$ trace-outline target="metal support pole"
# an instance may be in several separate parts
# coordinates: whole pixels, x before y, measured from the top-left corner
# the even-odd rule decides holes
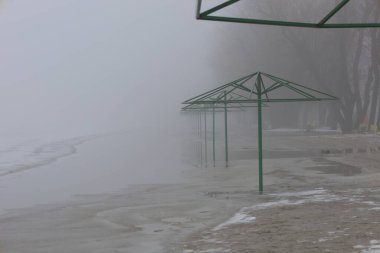
[[[201,111],[199,114],[199,136],[200,140],[199,138],[200,142],[199,140],[200,150],[200,166],[203,167],[203,156],[202,141],[201,142],[202,138],[202,124]]]
[[[205,166],[207,169],[208,164],[207,149],[207,112],[205,109],[204,114],[204,136],[205,152]]]
[[[224,116],[225,122],[225,157],[226,167],[228,167],[229,158],[228,157],[228,133],[227,116],[227,100],[226,91],[224,91],[224,98],[225,102],[224,103],[224,110],[225,118]]]
[[[198,147],[197,141],[195,141],[194,144],[194,163],[197,167],[198,165],[198,160],[199,156]],[[198,122],[196,120],[196,113],[194,112],[192,112],[192,119],[194,123],[194,131],[195,137],[197,137],[197,133],[198,127],[197,128]]]
[[[201,10],[202,6],[201,8],[202,2],[202,0],[198,0],[197,2],[196,13],[196,19],[199,19]]]
[[[262,144],[262,103],[261,98],[262,94],[261,88],[262,84],[261,75],[259,75],[259,77],[257,81],[257,92],[258,120],[258,153],[259,157],[258,161],[259,169],[259,191],[261,195],[263,192],[263,163]]]
[[[215,104],[213,104],[213,167],[215,167],[216,158],[215,143]]]

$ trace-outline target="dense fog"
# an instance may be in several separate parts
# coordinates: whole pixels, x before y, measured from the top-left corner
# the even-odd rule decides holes
[[[3,89],[0,108],[3,135],[62,135],[66,136],[122,130],[141,127],[172,128],[179,123],[180,102],[199,93],[256,71],[263,71],[337,95],[341,98],[340,104],[320,106],[319,125],[340,128],[347,132],[356,131],[361,123],[372,124],[379,120],[377,100],[374,96],[368,100],[374,103],[364,103],[356,98],[367,98],[372,90],[377,94],[377,57],[370,52],[376,47],[378,30],[320,30],[246,25],[199,21],[195,21],[195,1],[167,1],[156,3],[136,1],[46,1],[40,0],[31,2],[3,1],[0,9],[1,49],[1,69],[0,84]],[[278,1],[270,1],[255,6],[256,2],[241,1],[237,6],[224,9],[222,14],[248,16],[275,19],[288,19],[293,16],[296,21],[315,21],[329,9],[322,3],[294,3],[295,8],[284,6]],[[372,1],[362,4],[354,1],[336,19],[340,21],[352,21],[363,20],[363,15],[370,21],[377,20],[376,8],[370,8]],[[205,8],[218,1],[205,1]],[[294,114],[293,105],[289,105],[289,114]],[[351,87],[347,93],[346,85]]]
[[[185,118],[180,114],[181,102],[188,96],[216,84],[210,63],[211,42],[216,33],[213,24],[201,24],[195,20],[195,3],[191,1],[91,1],[7,1],[1,2],[0,17],[1,42],[0,53],[0,85],[1,89],[0,108],[1,121],[0,134],[1,141],[0,148],[0,183],[2,190],[0,197],[0,212],[7,209],[65,200],[72,195],[108,192],[123,188],[135,183],[172,181],[181,169],[181,148],[187,125]]]
[[[166,1],[162,2],[132,1],[55,1],[40,0],[36,1],[3,1],[0,12],[1,48],[1,69],[0,84],[2,89],[0,103],[0,113],[2,117],[2,135],[22,135],[29,136],[46,134],[67,136],[115,131],[142,127],[157,128],[170,128],[178,124],[180,103],[187,95],[198,91],[212,83],[213,76],[210,70],[210,49],[214,46],[209,42],[215,34],[212,23],[202,25],[194,19],[195,2],[189,1]]]

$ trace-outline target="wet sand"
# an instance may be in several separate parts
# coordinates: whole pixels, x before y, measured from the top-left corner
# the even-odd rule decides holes
[[[271,157],[265,160],[265,194],[259,195],[257,191],[257,161],[248,157],[238,160],[233,157],[229,169],[222,166],[203,168],[191,168],[182,172],[183,183],[136,185],[115,193],[79,196],[75,199],[60,204],[44,205],[22,210],[16,210],[0,216],[0,252],[29,253],[60,252],[169,252],[191,253],[222,252],[375,252],[379,240],[380,184],[380,153],[375,150],[380,145],[379,138],[374,136],[332,136],[266,138],[266,147],[300,152],[310,152],[310,156]],[[238,153],[240,149],[255,148],[249,140],[235,138],[231,149]],[[351,153],[337,152],[326,153],[325,150],[344,150],[352,149]],[[319,160],[314,157],[319,154]]]

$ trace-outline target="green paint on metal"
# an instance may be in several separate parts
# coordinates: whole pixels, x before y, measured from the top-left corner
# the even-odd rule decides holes
[[[259,75],[261,76],[262,84],[261,94],[267,97],[262,98],[263,105],[270,102],[295,102],[310,101],[335,100],[338,98],[329,94],[304,86],[300,85],[294,82],[288,81],[263,72],[255,73],[226,84],[197,96],[183,102],[183,104],[192,106],[197,105],[204,105],[208,104],[211,109],[213,104],[217,108],[222,106],[227,99],[230,108],[232,104],[238,104],[242,107],[246,107],[246,104],[255,104],[258,102],[257,97],[258,92],[255,84],[257,81]],[[293,95],[287,98],[277,96],[273,91],[286,90]],[[264,77],[268,80],[263,81],[262,77]],[[182,109],[186,109],[186,106]]]
[[[204,111],[204,136],[205,152],[205,166],[207,169],[208,164],[207,149],[207,113],[208,112]]]
[[[256,85],[257,86],[258,114],[258,156],[259,176],[259,193],[263,193],[263,163],[262,144],[262,108],[261,104],[262,104],[261,98],[262,94],[261,90],[262,86],[262,82],[261,75],[259,74]]]
[[[213,105],[213,167],[215,167],[216,159],[216,150],[215,145],[216,147],[215,142],[215,105]]]
[[[335,7],[335,8],[322,19],[318,24],[320,26],[324,25],[329,19],[330,19],[346,5],[350,0],[343,0],[336,6]]]
[[[181,111],[185,113],[187,112],[200,111],[206,111],[206,112],[215,110],[215,112],[224,112],[224,103],[222,104],[218,104],[208,103],[208,102],[203,104],[201,103],[196,103],[187,105],[182,108]],[[244,103],[246,104],[241,104],[238,102],[234,103],[227,103],[227,111],[244,111],[245,108],[256,108],[257,106],[252,104]],[[263,104],[264,107],[267,107],[269,105]]]
[[[236,0],[230,0],[202,12],[202,8],[201,8],[203,0],[198,0],[196,18],[202,20],[217,21],[238,23],[267,25],[278,26],[302,27],[305,28],[370,28],[376,28],[380,27],[380,23],[376,22],[366,23],[328,23],[328,21],[341,11],[346,4],[350,2],[350,0],[343,0],[337,4],[330,12],[326,14],[322,20],[317,23],[307,22],[297,22],[278,20],[272,20],[260,19],[248,18],[232,17],[224,16],[210,15],[236,3],[240,1]]]
[[[206,11],[200,14],[200,16],[206,16],[215,12],[222,9],[239,1],[241,0],[230,0],[228,1],[227,1],[221,4]]]
[[[202,139],[202,123],[201,112],[199,112],[199,137],[201,141]],[[199,144],[200,148],[200,167],[203,167],[203,150],[202,143],[200,140]]]
[[[217,88],[216,90],[215,88],[215,92],[219,90],[223,90],[224,88],[229,86],[235,83],[239,82],[248,78],[252,77],[258,73],[254,73],[254,74],[244,77],[241,78],[234,81],[230,83],[228,83],[222,86]],[[182,103],[185,104],[190,101],[197,99],[202,99],[203,97],[204,96],[208,94],[208,92],[204,92],[206,93],[203,93],[187,100]]]
[[[225,131],[225,162],[226,162],[225,166],[228,167],[229,163],[228,148],[228,127],[227,110],[227,95],[225,91],[224,106],[224,113]]]

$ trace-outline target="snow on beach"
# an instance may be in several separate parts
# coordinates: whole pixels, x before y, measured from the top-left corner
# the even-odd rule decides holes
[[[250,207],[245,207],[241,209],[236,213],[231,218],[224,222],[213,228],[212,231],[217,231],[232,225],[250,223],[254,222],[257,218],[250,214],[256,210],[261,210],[269,208],[285,206],[290,205],[299,205],[307,203],[320,202],[325,202],[338,201],[344,199],[322,188],[319,188],[314,190],[297,192],[288,192],[276,194],[270,194],[270,196],[276,197],[282,199],[279,200],[257,204]]]
[[[190,238],[186,243],[185,249],[190,252],[199,253],[218,248],[223,252],[259,252],[270,249],[274,252],[342,252],[365,253],[380,253],[380,242],[377,237],[379,233],[379,222],[377,212],[371,208],[380,204],[378,195],[372,192],[377,192],[378,188],[370,188],[338,191],[331,189],[317,188],[313,190],[286,192],[275,194],[267,194],[262,202],[251,206],[242,208],[229,219],[210,230],[204,230]]]
[[[361,250],[360,253],[380,253],[380,240],[372,240],[368,243],[370,244],[369,246],[357,245],[354,246],[354,249],[358,249]]]
[[[250,223],[256,220],[256,217],[254,217],[248,214],[249,208],[243,208],[232,217],[226,221],[212,229],[212,231],[217,231],[226,227],[230,225],[239,224]]]

